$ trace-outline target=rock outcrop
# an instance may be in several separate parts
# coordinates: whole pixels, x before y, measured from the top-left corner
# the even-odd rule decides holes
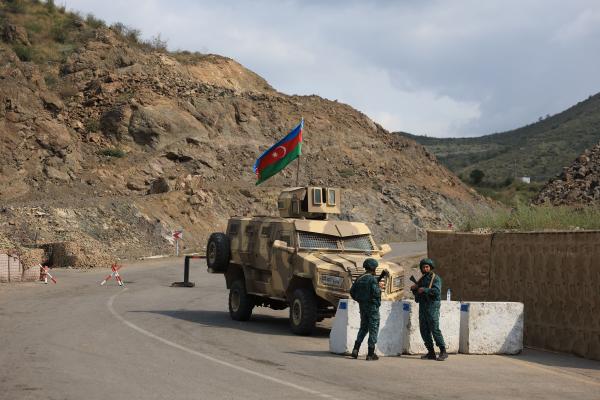
[[[600,142],[599,144],[587,150],[576,159],[571,166],[565,167],[562,173],[556,178],[544,186],[534,201],[537,204],[566,205],[575,205],[596,204],[600,205]]]

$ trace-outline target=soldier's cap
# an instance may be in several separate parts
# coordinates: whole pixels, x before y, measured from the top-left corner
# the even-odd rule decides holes
[[[375,270],[378,266],[378,261],[372,258],[368,258],[364,260],[363,264],[363,268],[364,268],[367,270]]]
[[[419,268],[422,269],[424,265],[428,265],[433,269],[435,268],[435,264],[433,260],[429,258],[425,258],[421,260],[419,264]]]

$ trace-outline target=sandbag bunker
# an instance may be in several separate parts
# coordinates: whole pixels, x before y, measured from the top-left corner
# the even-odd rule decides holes
[[[523,348],[523,336],[524,310],[523,303],[513,302],[470,302],[442,301],[440,311],[440,327],[445,340],[448,353],[481,354],[519,354]],[[380,309],[380,325],[376,353],[381,356],[398,356],[402,354],[423,354],[427,352],[420,335],[418,317],[418,304],[412,299],[402,301],[382,301]],[[330,352],[337,354],[349,354],[352,350],[360,325],[359,304],[351,299],[342,299],[339,303],[330,334],[329,343]],[[366,346],[362,346],[360,354],[366,354]]]

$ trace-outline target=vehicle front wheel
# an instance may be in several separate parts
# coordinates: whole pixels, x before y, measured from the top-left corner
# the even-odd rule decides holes
[[[298,288],[293,293],[290,302],[290,323],[292,332],[299,335],[310,335],[314,330],[317,318],[317,300],[315,295],[312,290],[304,288]]]
[[[231,286],[229,296],[229,312],[232,319],[239,321],[246,321],[250,319],[253,309],[255,304],[251,295],[246,292],[245,284],[243,280],[235,280]]]

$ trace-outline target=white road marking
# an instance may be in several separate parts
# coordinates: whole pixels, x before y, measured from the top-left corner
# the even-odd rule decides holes
[[[319,397],[336,400],[340,400],[332,396],[286,381],[239,366],[230,363],[192,349],[163,338],[144,329],[127,320],[115,311],[113,304],[115,298],[128,289],[126,287],[122,292],[112,295],[107,302],[107,307],[110,312],[114,316],[125,325],[146,336],[172,347],[221,365],[254,376],[313,395]]]

